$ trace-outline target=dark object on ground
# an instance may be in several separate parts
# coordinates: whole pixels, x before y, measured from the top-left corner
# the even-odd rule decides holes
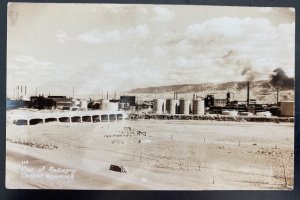
[[[110,170],[122,173],[126,173],[126,171],[124,167],[123,166],[111,165],[110,166],[109,170]]]
[[[137,130],[137,135],[140,135],[143,134],[141,135],[146,136],[146,132],[138,131]]]

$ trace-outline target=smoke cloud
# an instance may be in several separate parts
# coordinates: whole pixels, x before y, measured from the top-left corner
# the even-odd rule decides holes
[[[278,68],[273,71],[276,74],[271,74],[271,79],[270,83],[273,87],[283,89],[289,90],[290,89],[294,89],[294,78],[292,78],[288,77],[282,68]]]
[[[246,76],[247,81],[252,81],[254,79],[255,75],[254,71],[253,71],[251,66],[249,65],[248,65],[244,67],[241,74],[244,76]]]

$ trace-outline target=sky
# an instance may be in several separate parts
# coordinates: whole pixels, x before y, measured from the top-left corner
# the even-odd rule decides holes
[[[180,84],[215,83],[246,80],[249,74],[256,80],[268,80],[273,70],[280,67],[290,76],[294,78],[295,60],[295,12],[293,8],[203,6],[180,5],[142,5],[92,4],[62,4],[10,3],[8,7],[7,70],[7,97],[14,97],[14,88],[18,85],[27,85],[27,95],[41,94],[62,95],[71,96],[75,87],[75,96],[101,95],[102,91],[111,93],[124,91],[135,88]]]

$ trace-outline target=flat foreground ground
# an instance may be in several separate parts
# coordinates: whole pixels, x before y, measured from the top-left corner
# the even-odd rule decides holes
[[[131,121],[125,120],[111,123],[56,123],[26,126],[7,125],[6,188],[39,188],[62,189],[93,189],[174,190],[213,190],[240,189],[247,190],[256,189],[261,190],[268,189],[292,189],[294,179],[294,149],[294,124],[216,122],[201,121],[151,120],[145,120]],[[127,173],[121,173],[109,170],[111,164],[123,166]],[[138,131],[146,132],[138,135]],[[130,127],[130,131],[125,127]]]

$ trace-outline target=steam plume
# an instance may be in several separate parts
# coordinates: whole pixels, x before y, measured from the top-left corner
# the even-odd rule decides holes
[[[243,68],[245,69],[243,69],[241,74],[244,76],[245,75],[247,79],[247,81],[252,81],[253,80],[255,76],[251,66],[249,65],[248,65]]]

